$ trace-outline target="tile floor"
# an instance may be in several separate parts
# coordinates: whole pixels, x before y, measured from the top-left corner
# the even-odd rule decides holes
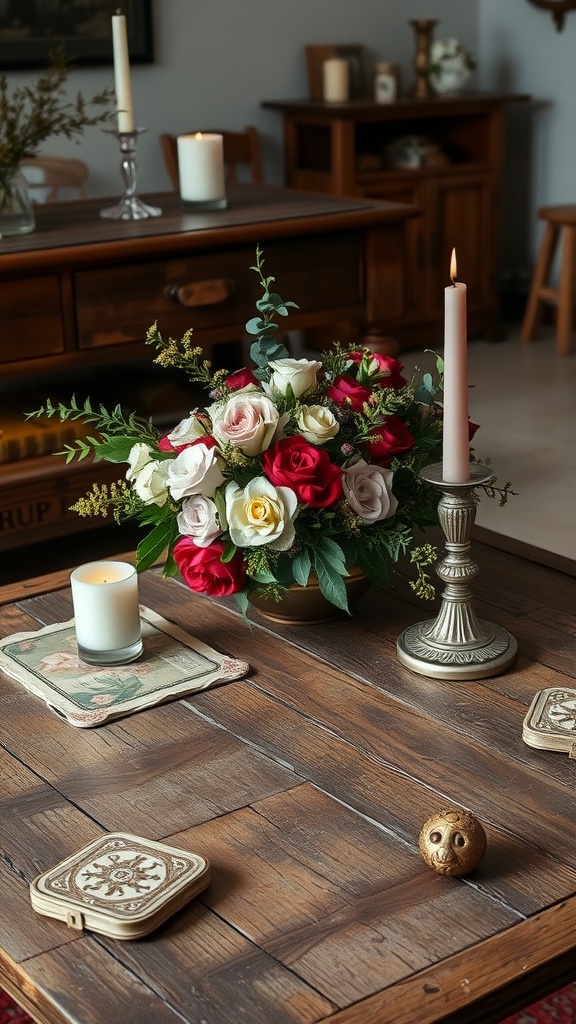
[[[529,343],[521,342],[515,328],[504,342],[471,341],[469,346],[470,418],[481,425],[474,439],[475,453],[481,461],[488,458],[500,484],[511,481],[518,496],[511,497],[505,507],[499,509],[498,502],[483,497],[477,510],[476,525],[576,562],[576,354],[562,358],[555,354],[552,329],[542,329],[537,339]],[[428,370],[433,364],[431,356],[411,351],[402,355],[406,373],[415,365]]]

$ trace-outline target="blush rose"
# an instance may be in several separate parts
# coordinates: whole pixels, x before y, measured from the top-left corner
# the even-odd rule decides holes
[[[343,471],[343,484],[344,494],[349,504],[361,519],[365,526],[388,518],[394,514],[398,505],[396,497],[392,494],[393,472],[389,469],[379,466],[367,464],[363,459]]]
[[[272,401],[265,395],[257,393],[238,393],[231,396],[226,403],[213,405],[208,411],[212,419],[214,436],[221,442],[232,444],[248,456],[256,456],[269,447],[279,426],[279,413]]]

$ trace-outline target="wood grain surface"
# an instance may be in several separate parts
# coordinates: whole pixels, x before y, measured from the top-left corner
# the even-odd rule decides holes
[[[492,1024],[573,977],[576,958],[576,826],[573,812],[576,763],[562,754],[536,750],[522,742],[522,720],[536,691],[547,686],[576,686],[576,614],[573,577],[478,543],[475,603],[478,616],[504,625],[518,639],[517,664],[501,677],[461,683],[414,675],[396,660],[396,638],[409,623],[430,617],[438,607],[418,604],[400,571],[392,594],[370,590],[349,617],[317,627],[272,627],[261,619],[243,620],[232,599],[216,603],[151,570],[140,579],[141,600],[210,645],[251,663],[248,677],[90,730],[75,730],[12,679],[0,677],[1,878],[5,912],[0,916],[0,981],[44,1024],[90,1024],[107,1020],[231,1024],[243,1019],[255,1024],[440,1024]],[[125,830],[195,851],[210,859],[212,874],[210,887],[146,939],[124,942],[70,930],[64,925],[33,913],[27,885],[36,876],[105,831]],[[436,810],[451,804],[468,808],[482,820],[488,836],[487,856],[469,877],[453,879],[430,872],[417,853],[421,825]],[[70,592],[58,576],[33,596],[0,606],[2,636],[71,617]]]

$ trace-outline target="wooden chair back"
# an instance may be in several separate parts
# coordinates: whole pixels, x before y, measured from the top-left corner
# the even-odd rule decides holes
[[[223,137],[223,150],[225,170],[225,179],[228,184],[238,181],[238,168],[243,165],[249,169],[249,182],[260,185],[263,181],[260,138],[257,127],[251,126],[246,126],[243,131],[218,131]],[[177,136],[164,133],[160,135],[160,145],[166,167],[174,190],[179,190],[179,175],[177,149]]]
[[[78,198],[84,198],[86,194],[84,186],[89,174],[89,169],[81,159],[64,157],[41,156],[36,158],[25,159],[20,163],[20,167],[28,181],[30,193],[33,201],[44,202],[53,202],[61,198],[60,189],[75,189]]]

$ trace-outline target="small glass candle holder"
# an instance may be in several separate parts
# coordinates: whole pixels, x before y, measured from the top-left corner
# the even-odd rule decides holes
[[[149,205],[136,196],[136,184],[137,172],[135,152],[138,135],[147,130],[142,128],[138,128],[130,132],[110,132],[117,137],[122,157],[121,169],[125,190],[124,196],[114,206],[102,209],[99,213],[101,217],[107,219],[140,220],[160,216],[162,212],[161,208]]]
[[[108,666],[125,664],[136,660],[142,653],[141,625],[139,605],[137,571],[131,564],[118,561],[95,561],[78,567],[70,574],[76,636],[80,660],[91,665]]]

